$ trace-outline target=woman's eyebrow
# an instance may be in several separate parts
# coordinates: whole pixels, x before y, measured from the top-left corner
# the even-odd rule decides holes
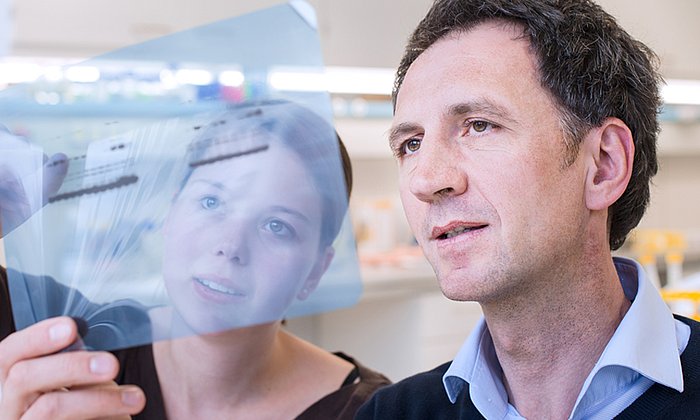
[[[286,214],[290,215],[297,218],[306,223],[311,224],[311,219],[307,216],[301,211],[295,209],[284,205],[273,205],[269,207],[269,210]],[[219,182],[212,181],[205,179],[196,179],[191,181],[191,184],[201,184],[213,187],[223,192],[227,192],[228,190],[225,185]],[[243,196],[242,199],[246,199]]]
[[[213,181],[210,181],[206,179],[194,179],[189,182],[192,184],[198,183],[203,184],[207,184],[205,185],[211,186],[219,190],[224,191],[226,190],[226,188],[222,183]]]
[[[278,205],[270,206],[270,210],[283,213],[288,214],[302,220],[303,221],[310,224],[311,220],[306,215],[299,211],[286,206]]]

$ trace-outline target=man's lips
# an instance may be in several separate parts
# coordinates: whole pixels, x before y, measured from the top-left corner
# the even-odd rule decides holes
[[[442,226],[437,226],[432,229],[430,240],[442,240],[449,239],[462,234],[482,229],[488,226],[488,224],[479,222],[466,222],[454,221]]]

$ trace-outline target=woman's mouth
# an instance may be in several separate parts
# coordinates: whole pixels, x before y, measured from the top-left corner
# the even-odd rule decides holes
[[[233,287],[222,282],[214,280],[209,277],[199,277],[195,276],[194,279],[195,288],[200,295],[209,300],[221,303],[229,303],[235,301],[239,301],[248,297],[248,293],[240,288]]]

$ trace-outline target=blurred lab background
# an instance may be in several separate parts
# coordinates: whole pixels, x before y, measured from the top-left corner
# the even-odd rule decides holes
[[[352,156],[355,179],[351,211],[362,268],[364,294],[357,307],[288,321],[288,328],[329,350],[343,350],[396,380],[451,359],[481,314],[477,304],[451,302],[441,295],[431,269],[415,246],[405,221],[397,193],[396,166],[386,141],[391,115],[390,94],[394,71],[411,30],[429,8],[430,0],[309,0],[316,11],[337,129]],[[150,76],[129,70],[120,77],[102,81],[100,71],[71,64],[130,45],[280,3],[274,0],[147,0],[56,0],[0,0],[0,89],[44,75],[50,75],[52,82],[33,92],[36,107],[61,107],[65,113],[80,112],[85,122],[109,114],[123,119],[144,118],[119,104],[157,101],[165,92],[149,85]],[[664,290],[667,301],[678,312],[697,317],[700,287],[700,47],[699,3],[695,0],[599,0],[600,4],[617,18],[628,31],[652,47],[660,55],[662,74],[667,81],[659,147],[661,171],[654,180],[651,208],[620,254],[638,258]],[[189,71],[186,63],[169,63],[173,79],[168,93],[197,100],[200,90],[237,85],[239,79]]]

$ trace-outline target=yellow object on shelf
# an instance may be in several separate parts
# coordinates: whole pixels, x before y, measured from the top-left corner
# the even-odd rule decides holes
[[[632,248],[639,261],[645,268],[649,277],[658,288],[660,285],[656,263],[659,256],[663,256],[666,267],[666,286],[677,286],[681,281],[683,277],[683,272],[682,267],[684,259],[684,253],[687,248],[687,242],[685,236],[682,232],[670,230],[650,229],[636,229],[631,236]]]
[[[682,261],[683,253],[687,248],[687,242],[684,234],[679,231],[655,229],[636,229],[631,236],[633,251],[638,255],[640,259],[647,258],[654,258],[658,255],[665,255],[670,258]]]
[[[660,292],[663,299],[673,309],[681,304],[686,308],[690,308],[691,310],[684,311],[678,315],[683,315],[700,321],[700,314],[698,310],[700,305],[700,291],[678,290],[661,290]]]

